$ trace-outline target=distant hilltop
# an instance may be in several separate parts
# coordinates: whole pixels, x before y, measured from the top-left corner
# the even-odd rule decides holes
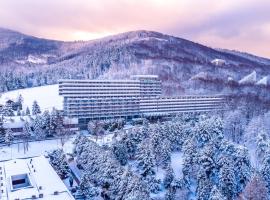
[[[220,94],[235,93],[239,94],[248,92],[245,88],[247,85],[245,79],[240,81],[243,77],[256,71],[257,78],[253,88],[249,88],[249,91],[257,90],[259,84],[261,92],[253,92],[254,95],[258,94],[269,93],[269,88],[270,60],[268,59],[241,52],[228,50],[211,48],[188,40],[156,32],[143,30],[128,32],[90,41],[68,42],[44,39],[22,34],[18,32],[4,29],[0,29],[0,92],[45,85],[56,84],[58,79],[122,79],[130,77],[133,74],[157,74],[162,81],[163,92],[168,95],[191,94]],[[251,83],[248,87],[253,87]]]

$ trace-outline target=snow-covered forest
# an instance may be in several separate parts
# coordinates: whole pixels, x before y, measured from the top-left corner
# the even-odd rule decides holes
[[[73,156],[82,172],[82,176],[79,191],[88,199],[97,199],[101,196],[110,199],[164,199],[168,200],[181,199],[219,200],[226,199],[268,199],[270,194],[269,133],[270,128],[269,119],[270,113],[254,117],[250,120],[246,119],[244,111],[237,110],[226,113],[222,116],[192,115],[184,115],[176,117],[172,121],[160,122],[152,124],[145,120],[142,126],[135,127],[128,132],[119,132],[111,144],[101,146],[82,135],[78,135],[74,142]]]

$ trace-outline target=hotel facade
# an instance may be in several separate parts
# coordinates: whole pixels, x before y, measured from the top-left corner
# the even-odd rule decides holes
[[[186,96],[170,97],[162,96],[162,84],[158,77],[154,75],[137,75],[128,80],[77,80],[67,79],[59,81],[59,95],[64,96],[64,114],[69,117],[73,118],[75,117],[82,121],[86,121],[98,119],[117,118],[153,117],[154,116],[171,116],[186,112],[205,112],[223,110],[224,98],[221,96]]]

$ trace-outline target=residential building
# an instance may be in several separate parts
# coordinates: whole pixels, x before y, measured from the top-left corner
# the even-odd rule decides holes
[[[23,128],[25,124],[25,122],[28,122],[30,126],[30,127],[33,131],[33,123],[36,116],[32,115],[34,116],[17,116],[3,117],[3,128],[7,129],[11,129],[13,133],[13,136],[20,136],[23,132]],[[64,117],[63,120],[63,124],[65,129],[70,131],[74,131],[75,132],[79,130],[78,122],[78,118],[74,118]]]

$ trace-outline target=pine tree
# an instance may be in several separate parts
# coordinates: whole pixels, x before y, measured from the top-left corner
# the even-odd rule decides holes
[[[192,177],[192,173],[195,169],[196,165],[197,165],[199,156],[198,154],[198,150],[196,147],[194,138],[192,138],[190,139],[185,141],[183,148],[184,157],[183,162],[183,166],[182,170],[184,177],[184,178],[189,184]]]
[[[21,116],[21,111],[19,107],[18,106],[17,112],[17,116]]]
[[[211,176],[211,175],[214,176],[215,170],[217,168],[215,158],[216,157],[215,153],[218,152],[218,149],[215,148],[215,145],[209,144],[205,146],[204,147],[198,156],[198,160],[201,168],[203,168],[208,178],[212,177]]]
[[[17,97],[17,100],[18,110],[22,110],[23,98],[21,94]]]
[[[5,140],[5,132],[6,132],[3,126],[3,120],[4,119],[0,118],[0,142],[4,142]]]
[[[9,127],[6,131],[5,136],[5,143],[8,144],[9,147],[12,142],[14,138],[13,133],[13,132]]]
[[[242,138],[244,130],[245,124],[246,126],[246,121],[244,117],[243,118],[243,113],[239,110],[235,110],[227,113],[226,114],[224,121],[224,125],[225,133],[228,139],[230,139],[234,142],[235,142],[239,143],[243,138]]]
[[[96,199],[96,198],[99,194],[99,190],[93,185],[89,179],[88,174],[86,173],[84,173],[81,179],[81,181],[79,187],[80,190],[83,194],[87,200],[92,200]]]
[[[223,123],[221,119],[219,117],[213,116],[214,117],[206,118],[202,118],[197,124],[195,129],[196,137],[197,140],[199,145],[202,146],[203,146],[207,143],[213,141],[217,143],[223,138]]]
[[[235,153],[233,154],[234,166],[235,177],[237,181],[237,193],[239,193],[243,191],[250,179],[252,171],[252,167],[250,162],[248,149],[246,148],[241,147],[237,147]]]
[[[233,199],[236,196],[237,192],[236,178],[235,176],[233,162],[231,159],[224,157],[221,162],[221,168],[219,174],[219,187],[221,192],[225,197],[229,199]]]
[[[168,166],[166,169],[164,178],[163,183],[163,184],[166,189],[169,188],[174,179],[174,174],[173,170],[171,166]]]
[[[138,168],[140,169],[141,173],[142,176],[146,177],[146,176],[155,174],[154,167],[154,159],[152,150],[152,146],[150,145],[148,140],[144,140],[139,146],[138,148],[138,152],[136,157]]]
[[[209,200],[226,200],[226,199],[221,193],[218,189],[216,185],[212,188],[209,198]]]
[[[266,186],[268,190],[268,194],[270,195],[270,155],[268,152],[265,156],[261,169],[261,175],[264,180],[266,184]]]
[[[213,184],[207,175],[204,169],[200,169],[197,176],[197,190],[196,188],[197,198],[199,200],[208,200],[210,195],[211,190],[213,186]]]
[[[54,108],[53,108],[50,114],[49,129],[49,135],[53,135],[56,134],[57,122],[58,112],[60,111],[58,111]]]
[[[166,194],[165,195],[165,200],[176,200],[176,189],[172,187],[169,187],[167,190]]]
[[[28,143],[31,136],[31,131],[32,133],[30,126],[28,122],[26,121],[24,125],[22,135],[24,147],[24,154],[27,150],[28,152],[28,149],[29,143]]]
[[[125,144],[122,143],[118,141],[116,141],[116,142],[112,144],[112,150],[116,158],[121,164],[122,165],[126,165],[126,164],[128,160],[127,150]]]
[[[32,115],[36,115],[41,113],[40,107],[37,102],[36,99],[33,103],[32,108]]]
[[[263,159],[265,155],[269,149],[269,143],[267,135],[265,132],[261,132],[257,137],[256,142],[256,154],[259,161],[260,162],[262,162],[262,157]]]
[[[136,200],[141,199],[146,200],[150,200],[150,193],[147,186],[136,176],[132,176],[134,177],[128,182],[126,189],[126,192],[123,198],[123,199],[128,200]]]
[[[69,169],[64,153],[62,149],[58,149],[53,151],[52,152],[48,154],[50,163],[53,167],[57,173],[61,178],[66,178],[69,173]]]
[[[46,136],[49,136],[50,134],[50,117],[51,119],[49,111],[45,110],[47,111],[44,111],[41,117],[42,120],[41,121],[42,127],[44,132]]]
[[[29,106],[28,108],[27,106],[25,113],[25,114],[29,116],[30,114]]]
[[[60,113],[58,110],[56,113],[55,120],[55,122],[54,122],[56,126],[55,128],[55,132],[56,134],[60,139],[60,141],[62,145],[63,146],[65,142],[65,138],[67,137],[68,133],[69,132],[65,129],[64,124],[64,118]]]
[[[34,120],[33,124],[34,134],[36,138],[36,139],[40,140],[45,138],[46,137],[46,133],[44,129],[42,128],[44,127],[43,124],[43,120],[41,116],[37,116]]]
[[[169,165],[171,161],[171,144],[169,140],[168,139],[164,139],[161,143],[160,150],[160,154],[161,164],[165,167]]]

